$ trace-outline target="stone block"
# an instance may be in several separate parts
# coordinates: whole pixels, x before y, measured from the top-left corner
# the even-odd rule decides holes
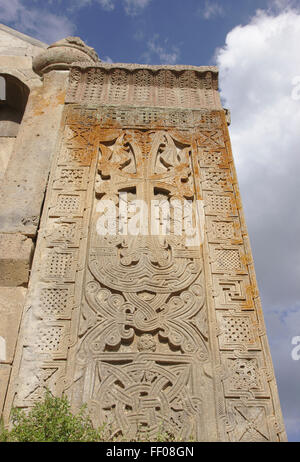
[[[64,104],[65,92],[68,79],[68,71],[51,71],[44,77],[43,87],[32,88],[11,156],[4,175],[0,189],[0,233],[21,233],[30,236],[36,236],[40,214],[46,188],[50,167],[51,159],[56,147]]]
[[[0,363],[8,363],[12,364],[14,357],[15,351],[20,325],[25,298],[28,289],[21,287],[10,288],[12,287],[0,287],[0,317],[1,321],[0,326]]]
[[[33,243],[31,239],[19,234],[0,234],[0,286],[9,287],[13,287],[25,285],[27,284],[29,277],[29,273],[33,249]]]

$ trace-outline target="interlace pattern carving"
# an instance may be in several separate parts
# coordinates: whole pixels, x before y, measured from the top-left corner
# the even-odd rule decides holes
[[[80,343],[76,354],[77,362],[76,377],[84,382],[88,370],[93,384],[83,392],[93,410],[94,420],[99,424],[106,421],[114,423],[117,432],[132,433],[141,425],[145,433],[155,434],[163,424],[178,435],[186,436],[188,431],[203,436],[201,404],[204,396],[192,386],[191,377],[209,361],[209,350],[203,267],[201,253],[184,245],[184,235],[178,241],[172,228],[167,235],[101,236],[96,233],[97,209],[99,202],[109,199],[114,200],[120,192],[127,192],[127,200],[143,199],[148,205],[154,199],[160,199],[170,203],[174,199],[194,198],[191,165],[191,146],[188,139],[172,132],[128,130],[107,132],[100,143],[94,218],[91,228],[88,270],[86,277],[85,296],[80,327]],[[202,382],[207,381],[202,371]],[[188,430],[187,421],[192,427]]]
[[[56,394],[67,392],[75,409],[87,402],[94,424],[111,423],[116,436],[133,437],[138,429],[147,438],[156,437],[162,427],[182,440],[211,441],[276,441],[285,439],[276,392],[276,386],[267,345],[249,246],[241,208],[224,111],[215,107],[216,78],[208,69],[200,76],[196,69],[176,69],[102,65],[84,70],[72,69],[69,100],[81,102],[82,106],[66,105],[62,139],[50,177],[38,241],[22,335],[22,342],[12,376],[7,413],[12,405],[29,408],[49,388]],[[127,230],[135,216],[129,205],[140,200],[149,207],[153,199],[166,206],[170,220],[166,228],[164,211],[157,203],[153,209],[157,217],[159,232],[150,233],[151,219],[135,221],[144,231],[141,235],[128,234]],[[191,245],[180,220],[181,206],[185,199],[189,201],[191,209],[199,213],[199,227],[204,238],[200,245]],[[116,205],[111,218],[118,233],[110,235],[97,232],[106,199]]]

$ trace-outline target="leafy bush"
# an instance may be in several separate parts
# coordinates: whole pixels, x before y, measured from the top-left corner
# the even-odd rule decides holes
[[[0,441],[21,442],[80,442],[103,441],[100,430],[95,430],[89,417],[87,416],[85,407],[82,408],[78,414],[74,415],[71,411],[71,407],[67,397],[55,397],[47,390],[44,400],[36,403],[27,415],[24,410],[14,408],[12,412],[12,431],[4,430],[3,422],[0,431]]]
[[[55,397],[47,390],[43,401],[36,402],[31,410],[27,414],[23,409],[14,408],[11,415],[12,427],[10,431],[6,430],[2,420],[0,423],[0,442],[80,442],[129,441],[133,442],[146,441],[166,442],[177,441],[172,433],[161,428],[154,439],[150,439],[146,432],[140,429],[135,436],[128,439],[123,435],[114,433],[111,427],[105,425],[101,428],[95,429],[90,418],[87,413],[86,406],[82,407],[78,414],[73,414],[71,410],[71,406],[66,396],[60,397]]]

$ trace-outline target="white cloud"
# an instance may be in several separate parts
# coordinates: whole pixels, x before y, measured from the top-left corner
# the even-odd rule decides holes
[[[226,37],[226,45],[215,54],[220,71],[221,95],[225,104],[231,110],[232,120],[230,131],[233,150],[254,256],[263,305],[281,397],[282,406],[291,434],[300,436],[300,411],[298,389],[293,383],[299,383],[300,377],[299,363],[291,360],[291,336],[300,335],[300,211],[299,203],[300,191],[300,147],[300,100],[292,97],[295,82],[300,82],[295,77],[300,76],[299,46],[300,40],[300,12],[287,7],[280,13],[259,11],[248,25],[235,27]]]
[[[115,7],[115,0],[72,0],[69,5],[68,10],[68,11],[72,12],[74,11],[83,9],[88,6],[92,6],[96,4],[100,5],[104,11],[113,11]]]
[[[104,10],[109,11],[113,10],[115,6],[113,0],[97,0],[97,2],[101,5]]]
[[[269,8],[270,10],[281,11],[286,9],[290,9],[295,6],[295,0],[269,0]]]
[[[23,0],[0,0],[0,21],[13,27],[22,32],[33,36],[49,44],[64,37],[74,34],[75,26],[68,18],[61,15],[57,15],[49,12],[42,8],[36,7],[28,8]]]
[[[20,8],[20,0],[12,0],[8,2],[5,0],[0,0],[0,20],[4,22],[10,22],[14,20],[18,11]]]
[[[72,12],[75,10],[79,10],[86,7],[87,6],[91,5],[91,3],[95,0],[73,0],[68,6],[68,10],[66,10]]]
[[[120,5],[120,0],[74,0],[72,4],[71,9],[81,9],[89,5],[98,4],[106,11],[111,11],[115,9],[116,5]],[[122,0],[122,3],[125,13],[130,16],[135,16],[143,12],[143,10],[147,7],[151,0]]]
[[[112,57],[111,59],[109,56],[105,56],[104,58],[101,58],[102,62],[111,63],[113,63]]]
[[[162,41],[157,33],[147,42],[147,49],[143,56],[147,63],[155,63],[158,59],[159,64],[167,64],[174,65],[177,61],[180,53],[178,47],[174,46],[168,46],[168,40],[166,39]]]
[[[138,42],[143,40],[145,36],[144,31],[139,29],[140,30],[138,30],[134,33],[133,38],[138,41]]]
[[[292,99],[293,79],[300,74],[299,46],[300,38],[300,15],[293,11],[287,11],[277,16],[273,16],[260,12],[246,27],[238,26],[227,35],[225,47],[217,51],[217,63],[220,69],[221,94],[232,114],[231,137],[242,191],[251,228],[266,239],[269,231],[271,239],[265,245],[265,251],[258,256],[265,270],[273,264],[277,263],[272,269],[272,275],[265,275],[266,279],[282,275],[285,282],[285,272],[289,268],[291,274],[289,287],[296,276],[300,277],[300,268],[290,266],[296,263],[295,256],[300,257],[298,238],[294,233],[300,229],[300,220],[298,204],[299,184],[297,170],[300,166],[299,146],[300,142],[300,102]],[[270,296],[274,303],[281,303],[284,296],[289,296],[285,292],[285,288],[276,286]],[[300,304],[300,288],[298,283],[290,293],[291,301],[297,295]],[[275,241],[277,245],[269,256],[270,260],[263,262],[266,251]],[[296,238],[293,246],[285,240],[292,237]],[[264,244],[261,242],[261,252]]]
[[[200,7],[198,10],[198,14],[202,16],[204,19],[208,20],[213,19],[217,17],[224,16],[224,11],[223,7],[219,3],[206,0],[205,3],[204,8]]]
[[[149,4],[151,0],[124,0],[124,6],[126,14],[130,15],[131,16],[135,16],[143,11],[145,7]]]

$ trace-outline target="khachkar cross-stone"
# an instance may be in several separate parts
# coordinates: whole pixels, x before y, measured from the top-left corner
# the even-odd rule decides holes
[[[66,98],[59,145],[52,166],[30,283],[30,288],[16,364],[6,406],[7,412],[11,405],[30,407],[36,399],[41,399],[47,386],[56,394],[67,392],[75,410],[86,402],[95,425],[110,424],[116,435],[132,438],[138,430],[141,436],[153,438],[162,430],[170,432],[182,440],[211,441],[283,441],[285,436],[275,379],[262,314],[229,140],[226,113],[220,104],[217,69],[213,67],[169,66],[152,66],[99,63],[70,64],[69,88]],[[140,218],[141,233],[128,232],[134,216],[132,204],[143,204],[148,213]],[[191,239],[183,225],[187,210],[192,211],[196,240]],[[107,212],[110,219],[113,233],[101,233],[99,224]],[[167,217],[166,232],[153,233],[153,217],[155,213],[161,230]],[[166,216],[157,204],[164,204]]]
[[[85,301],[83,308],[82,338],[78,346],[77,356],[83,359],[77,362],[76,376],[85,384],[87,375],[90,382],[81,390],[85,400],[92,403],[97,424],[108,422],[129,436],[133,436],[138,430],[153,437],[159,433],[161,427],[174,431],[183,438],[189,438],[189,432],[200,439],[205,425],[203,420],[203,398],[196,384],[209,388],[209,378],[205,376],[204,367],[209,361],[209,349],[207,341],[207,319],[203,273],[203,266],[200,249],[185,249],[184,238],[178,239],[172,234],[158,237],[147,234],[152,224],[150,214],[144,218],[148,225],[141,235],[132,236],[123,229],[121,235],[98,235],[97,230],[99,200],[119,204],[119,213],[122,206],[118,198],[124,192],[129,203],[134,200],[143,201],[149,211],[152,198],[158,197],[168,201],[174,192],[178,197],[184,193],[193,196],[192,180],[190,186],[184,185],[179,191],[175,179],[187,181],[191,175],[189,147],[174,138],[166,130],[114,130],[105,132],[106,146],[100,141],[100,149],[96,193],[88,254],[88,267],[85,284]],[[94,322],[87,327],[85,319],[94,316]]]

